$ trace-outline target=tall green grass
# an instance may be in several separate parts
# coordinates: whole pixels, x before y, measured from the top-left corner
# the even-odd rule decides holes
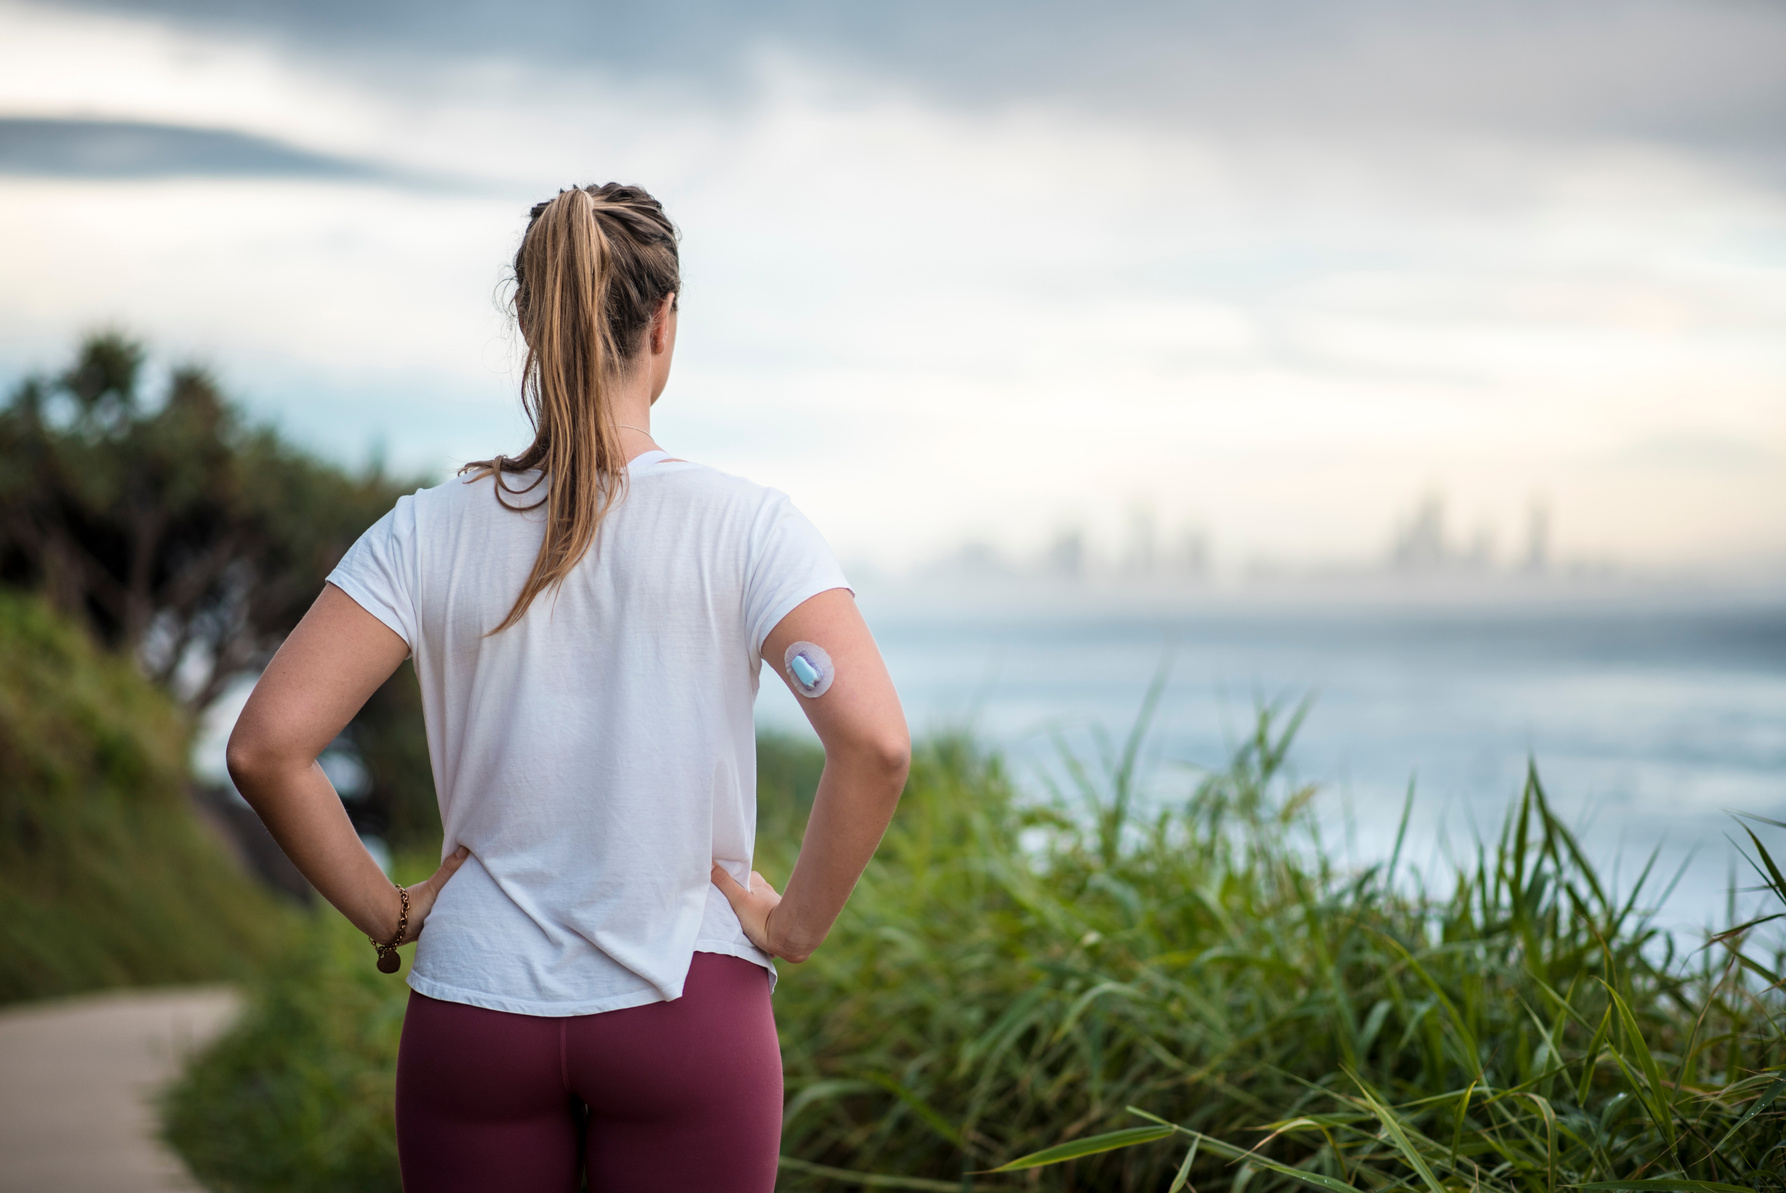
[[[1427,891],[1396,854],[1355,874],[1340,870],[1322,848],[1310,810],[1312,788],[1287,783],[1284,764],[1296,724],[1265,713],[1228,767],[1163,805],[1138,800],[1139,732],[1099,770],[1068,756],[1069,800],[1040,809],[1018,801],[998,761],[954,740],[925,751],[899,819],[834,938],[777,994],[789,1079],[784,1188],[845,1187],[840,1171],[912,1178],[903,1187],[958,1185],[1101,1190],[1489,1190],[1781,1188],[1786,1152],[1782,955],[1765,922],[1743,923],[1689,950],[1657,930],[1642,911],[1648,888],[1612,892],[1552,811],[1535,769],[1501,829],[1441,890]],[[1786,885],[1758,839],[1750,842],[1763,884],[1786,900]]]
[[[1685,1188],[1683,1178],[1754,1190],[1776,1190],[1786,1144],[1780,950],[1765,923],[1737,925],[1711,942],[1679,946],[1644,918],[1642,892],[1615,895],[1594,871],[1531,777],[1499,836],[1430,892],[1397,855],[1350,873],[1323,852],[1310,810],[1314,792],[1285,778],[1294,721],[1266,715],[1226,768],[1167,798],[1142,799],[1140,730],[1100,765],[1067,758],[1065,792],[1050,806],[1019,798],[1000,758],[952,736],[923,745],[895,825],[828,943],[803,967],[785,967],[776,998],[788,1087],[781,1188],[1151,1190],[1250,1193],[1301,1187],[1535,1192],[1576,1187]],[[269,975],[239,1028],[195,1063],[170,1099],[170,1135],[212,1187],[244,1191],[397,1189],[389,1132],[391,1082],[404,990],[372,971],[363,941],[325,917],[308,945]],[[773,738],[761,745],[762,869],[785,876],[819,769],[813,750]],[[1768,883],[1786,891],[1752,842]]]

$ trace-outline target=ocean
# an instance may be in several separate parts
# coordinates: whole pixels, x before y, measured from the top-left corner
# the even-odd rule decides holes
[[[1324,836],[1349,864],[1362,865],[1389,852],[1410,784],[1415,792],[1407,852],[1433,878],[1498,830],[1533,763],[1557,812],[1624,891],[1655,850],[1656,870],[1646,887],[1663,923],[1685,929],[1724,920],[1729,885],[1754,886],[1729,839],[1744,837],[1737,812],[1786,822],[1786,601],[1711,596],[1640,599],[1614,593],[1562,601],[1210,601],[1105,607],[1097,600],[1018,602],[932,600],[865,587],[860,598],[917,734],[966,728],[1006,754],[1021,785],[1045,799],[1061,745],[1095,761],[1101,735],[1117,747],[1134,724],[1151,681],[1164,668],[1166,685],[1144,749],[1149,800],[1183,799],[1202,768],[1219,766],[1252,727],[1257,707],[1311,701],[1290,758],[1298,778],[1316,783]],[[803,720],[790,695],[765,675],[759,724],[798,732]],[[1777,856],[1786,859],[1786,830],[1750,821]]]

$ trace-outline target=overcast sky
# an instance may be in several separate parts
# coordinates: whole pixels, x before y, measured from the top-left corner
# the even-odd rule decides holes
[[[1221,560],[1370,561],[1424,493],[1444,492],[1459,539],[1486,530],[1509,559],[1534,499],[1550,506],[1562,553],[1663,569],[1786,558],[1786,54],[1786,6],[1769,0],[1452,3],[721,5],[192,3],[0,5],[0,375],[57,364],[83,329],[108,322],[143,334],[165,361],[201,358],[257,411],[330,453],[435,471],[526,442],[514,395],[514,345],[494,300],[530,203],[571,182],[633,180],[657,192],[686,234],[682,354],[655,424],[666,447],[788,489],[846,555],[898,567],[974,537],[1021,554],[1076,525],[1113,551],[1135,509],[1148,508],[1165,534],[1203,527]]]

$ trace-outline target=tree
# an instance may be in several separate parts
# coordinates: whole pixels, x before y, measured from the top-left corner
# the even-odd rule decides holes
[[[134,655],[150,677],[197,709],[208,705],[233,676],[263,663],[315,597],[327,573],[352,541],[408,487],[374,470],[356,477],[285,443],[272,430],[249,427],[202,369],[175,369],[162,402],[151,408],[138,394],[144,348],[115,333],[90,336],[72,368],[52,380],[28,378],[0,414],[0,580],[43,588],[56,608],[86,626],[104,645]]]
[[[103,645],[134,658],[146,675],[197,714],[239,676],[260,669],[318,594],[329,571],[360,534],[418,481],[388,476],[380,466],[355,475],[285,441],[274,430],[249,424],[203,369],[175,368],[158,404],[141,394],[145,348],[122,334],[107,331],[85,339],[71,368],[53,377],[32,376],[18,386],[0,413],[0,583],[42,590],[57,609],[85,627]],[[420,834],[437,824],[413,672],[405,666],[368,705],[348,734],[371,772],[372,790],[354,811],[372,827]]]

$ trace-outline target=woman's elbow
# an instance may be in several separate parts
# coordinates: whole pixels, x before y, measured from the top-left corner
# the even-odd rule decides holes
[[[902,728],[899,732],[879,738],[868,747],[870,765],[886,782],[896,796],[902,792],[909,774],[911,762],[911,746],[909,736]]]
[[[263,788],[268,778],[280,768],[282,762],[281,753],[276,744],[265,734],[246,724],[238,723],[227,743],[225,756],[226,768],[236,788],[251,805],[257,804],[256,793]]]
[[[824,742],[828,764],[851,776],[853,782],[884,791],[894,800],[902,793],[910,767],[911,751],[909,737],[901,725],[897,731],[877,732],[864,726],[851,733],[830,738]]]

